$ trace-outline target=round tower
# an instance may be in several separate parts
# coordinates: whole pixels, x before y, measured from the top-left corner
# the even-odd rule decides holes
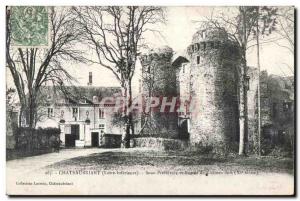
[[[188,48],[188,53],[191,63],[191,80],[190,91],[192,103],[191,104],[191,111],[190,122],[191,124],[190,137],[191,146],[213,148],[228,148],[237,143],[238,137],[238,81],[237,70],[239,66],[240,56],[239,50],[237,45],[229,40],[226,32],[221,30],[212,29],[210,30],[202,30],[195,33],[192,40],[192,44]]]
[[[163,111],[161,110],[163,99],[166,99],[168,103],[172,102],[172,99],[176,101],[177,94],[176,75],[176,69],[172,65],[173,49],[167,46],[155,49],[141,56],[142,70],[143,79],[142,80],[143,91],[142,93],[145,99],[145,102],[149,101],[149,97],[157,97],[160,101],[159,105],[155,108],[152,108],[151,111],[142,115],[142,126],[145,120],[147,124],[143,130],[142,135],[163,137],[170,138],[177,138],[178,134],[178,128],[177,124],[178,120],[178,116],[175,107],[173,111],[170,111],[170,106],[164,107]]]

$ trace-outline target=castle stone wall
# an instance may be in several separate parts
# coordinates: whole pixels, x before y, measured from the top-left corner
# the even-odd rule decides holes
[[[235,45],[231,43],[227,40],[226,35],[220,34],[212,34],[213,37],[202,38],[204,36],[198,33],[193,37],[193,44],[188,48],[191,64],[191,96],[195,105],[194,109],[191,112],[191,128],[190,139],[191,145],[198,146],[210,146],[214,147],[222,146],[233,145],[237,142],[238,120],[238,105],[237,98],[238,86],[236,70],[239,63],[237,63],[239,54],[238,50]]]
[[[173,50],[168,47],[164,47],[153,51],[148,54],[143,55],[141,58],[143,77],[142,83],[143,87],[143,91],[142,93],[145,98],[145,101],[148,101],[149,97],[159,97],[162,102],[162,97],[167,97],[169,102],[171,102],[172,98],[178,95],[176,75],[176,69],[172,66],[172,62]],[[163,136],[169,138],[178,138],[178,125],[177,127],[178,118],[177,111],[171,112],[168,111],[169,106],[165,111],[161,112],[159,107],[151,110],[151,115],[145,114],[142,115],[142,126],[146,121],[146,125],[143,130],[142,135],[151,136]]]

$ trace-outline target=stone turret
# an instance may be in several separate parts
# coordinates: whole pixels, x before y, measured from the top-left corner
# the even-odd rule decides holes
[[[237,45],[230,41],[226,33],[221,30],[212,29],[210,30],[201,30],[194,34],[191,45],[187,49],[190,58],[191,66],[191,87],[190,92],[192,100],[195,105],[194,109],[191,111],[190,122],[191,123],[190,138],[191,145],[198,146],[202,146],[215,148],[219,147],[228,149],[228,145],[234,145],[238,140],[238,81],[237,70],[239,66],[240,54]]]
[[[158,97],[162,101],[162,97],[167,97],[169,102],[171,102],[172,98],[177,97],[176,74],[176,68],[172,67],[172,63],[173,49],[167,46],[164,46],[141,56],[141,58],[143,77],[142,85],[143,87],[143,94],[146,99],[150,97]],[[153,110],[151,114],[151,119],[148,125],[144,127],[143,133],[144,135],[159,136],[170,138],[177,138],[178,134],[178,130],[177,126],[178,116],[176,111],[170,112],[169,107],[165,107],[168,108],[162,112],[159,107]],[[142,116],[142,121],[146,120],[144,114],[144,119]]]

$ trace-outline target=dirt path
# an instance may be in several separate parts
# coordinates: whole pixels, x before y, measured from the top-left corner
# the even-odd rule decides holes
[[[64,149],[60,150],[60,152],[51,153],[35,156],[12,160],[6,162],[6,169],[7,173],[16,174],[23,174],[23,175],[30,172],[35,171],[52,164],[69,159],[70,159],[81,156],[85,156],[96,153],[100,153],[110,151],[121,151],[118,149],[104,149],[94,148],[90,148],[88,149]]]
[[[264,171],[259,168],[257,173],[241,174],[225,174],[220,170],[245,170],[249,169],[249,164],[244,164],[236,165],[226,162],[215,161],[209,162],[201,159],[188,160],[189,157],[174,157],[165,153],[155,152],[148,152],[144,150],[128,149],[96,149],[69,149],[63,150],[59,153],[53,153],[9,161],[7,163],[7,190],[8,194],[39,195],[97,195],[102,194],[107,195],[111,194],[120,195],[154,194],[167,195],[181,195],[185,194],[196,195],[228,195],[232,194],[245,195],[289,195],[293,193],[294,183],[294,178],[292,174],[281,172]],[[69,171],[77,170],[78,167],[83,169],[87,173],[83,174],[74,172],[70,175]],[[206,170],[214,171],[220,171],[220,174],[205,174]],[[55,174],[47,174],[48,169],[48,165]],[[57,183],[62,182],[68,185],[52,185],[51,183]],[[188,171],[188,173],[181,174],[182,169]],[[22,183],[32,183],[28,185],[19,184]],[[190,174],[190,172],[198,172],[197,174]],[[205,170],[203,174],[199,172]],[[270,167],[263,166],[265,169]],[[161,172],[164,170],[168,172]]]

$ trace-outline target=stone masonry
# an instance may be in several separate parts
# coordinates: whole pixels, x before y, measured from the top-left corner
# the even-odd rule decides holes
[[[189,59],[191,63],[190,72],[190,92],[192,100],[195,105],[190,117],[191,124],[190,133],[190,143],[194,146],[214,147],[232,145],[238,140],[238,108],[237,95],[238,91],[236,70],[239,65],[239,51],[235,44],[229,41],[226,33],[218,30],[198,31],[193,37],[192,43],[188,48]]]
[[[173,50],[169,47],[165,46],[154,50],[146,54],[144,54],[141,58],[143,79],[142,83],[143,87],[143,91],[142,93],[146,101],[150,101],[147,99],[150,97],[156,97],[160,98],[160,103],[158,108],[153,108],[149,114],[142,114],[142,125],[147,121],[142,133],[142,135],[151,136],[161,137],[166,138],[178,138],[178,128],[177,124],[178,120],[178,116],[176,111],[171,112],[169,111],[170,107],[168,105],[164,111],[160,111],[160,107],[162,103],[162,98],[167,97],[167,102],[171,102],[173,97],[177,98],[178,94],[177,91],[176,70],[172,65]]]

